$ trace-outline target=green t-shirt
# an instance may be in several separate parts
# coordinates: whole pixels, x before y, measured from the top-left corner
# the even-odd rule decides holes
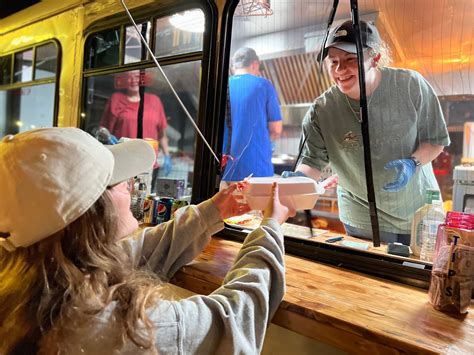
[[[391,160],[409,158],[421,143],[427,143],[446,146],[450,144],[450,140],[439,102],[432,88],[420,74],[411,70],[388,68],[383,68],[381,81],[374,93],[368,98],[369,130],[373,175],[380,230],[395,233],[409,233],[414,212],[424,204],[425,190],[429,188],[439,188],[430,162],[420,168],[402,190],[396,193],[383,191],[381,187],[395,179],[395,170],[385,170],[384,166]],[[315,101],[303,120],[303,134],[308,137],[302,153],[301,162],[321,171],[330,163],[333,171],[339,175],[338,196],[340,221],[354,227],[371,230],[371,226],[368,205],[361,128],[359,121],[359,102],[348,98],[334,85],[319,97]]]

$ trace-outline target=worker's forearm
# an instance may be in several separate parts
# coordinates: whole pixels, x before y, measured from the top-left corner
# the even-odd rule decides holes
[[[304,173],[307,176],[317,181],[318,180],[320,179],[322,174],[320,170],[313,168],[305,164],[300,164],[296,169],[296,171],[300,171]]]
[[[430,144],[428,143],[421,143],[418,148],[412,155],[414,157],[421,162],[422,165],[426,164],[432,161],[443,151],[444,147],[444,146]]]

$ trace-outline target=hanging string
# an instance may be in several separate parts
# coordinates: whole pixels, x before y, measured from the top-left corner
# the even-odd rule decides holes
[[[253,135],[255,131],[256,124],[255,122],[251,129],[251,134],[246,144],[239,155],[237,157],[233,157],[233,156],[229,154],[226,159],[230,158],[232,162],[232,167],[228,169],[223,174],[222,180],[226,181],[227,177],[232,175],[237,168],[241,158],[247,149],[249,147],[253,137]],[[228,163],[228,161],[225,162]]]
[[[216,154],[212,149],[202,133],[199,129],[194,120],[179,97],[177,93],[167,77],[152,51],[147,42],[141,33],[128,8],[124,1],[125,0],[120,0],[121,3],[130,20],[133,25],[143,44],[146,48],[150,56],[153,60],[156,66],[160,71],[168,85],[184,111],[187,117],[190,121],[204,142],[205,144],[216,160],[219,165],[220,163],[219,159]]]
[[[338,6],[339,0],[333,0],[333,5],[331,11],[329,15],[328,24],[324,38],[321,44],[321,47],[320,52],[317,57],[320,67],[322,67],[324,51],[325,50],[325,46],[329,37],[330,32],[335,16]]]

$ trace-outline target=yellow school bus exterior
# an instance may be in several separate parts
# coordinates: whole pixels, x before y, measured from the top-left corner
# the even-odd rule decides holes
[[[58,66],[54,125],[61,126],[78,126],[80,122],[80,105],[85,38],[94,29],[106,28],[111,25],[129,23],[127,16],[119,0],[102,0],[98,1],[76,0],[44,0],[37,4],[0,20],[0,58],[7,55],[29,49],[40,44],[51,42],[56,44],[58,48]],[[126,0],[126,6],[135,14],[143,16],[150,16],[165,9],[171,9],[190,3],[185,1]],[[20,82],[8,85],[7,89],[13,89],[51,81],[37,80],[25,84]],[[221,11],[226,1],[217,1],[216,5]]]

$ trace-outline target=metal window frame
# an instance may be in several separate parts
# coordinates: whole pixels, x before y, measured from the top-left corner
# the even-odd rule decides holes
[[[50,77],[40,79],[36,80],[36,70],[37,58],[38,48],[43,46],[50,43],[47,43],[50,42],[55,45],[57,51],[59,51],[58,47],[59,47],[58,43],[52,43],[51,41],[47,41],[47,42],[42,44],[40,45],[36,45],[34,48],[33,59],[34,57],[33,66],[32,80],[36,82],[40,81],[44,79],[50,79],[54,77]],[[58,55],[56,58],[57,63],[56,64],[56,72],[54,78],[58,75],[59,66],[58,63],[60,59]]]
[[[197,109],[196,123],[214,150],[218,147],[215,141],[215,126],[216,114],[214,109],[215,103],[215,97],[209,87],[215,87],[216,74],[213,70],[217,56],[217,29],[218,23],[217,8],[215,2],[211,0],[194,0],[192,1],[181,1],[169,6],[157,4],[132,9],[131,12],[136,22],[151,21],[151,34],[150,43],[151,49],[155,54],[156,42],[155,35],[157,19],[175,14],[186,10],[199,8],[205,13],[206,25],[203,35],[202,50],[181,54],[156,57],[160,65],[164,66],[201,60],[201,82],[199,90],[199,103]],[[191,203],[199,203],[213,194],[214,190],[208,188],[214,185],[214,180],[209,178],[207,166],[211,164],[216,164],[201,141],[198,135],[196,135],[194,154],[194,164]],[[113,74],[138,69],[155,68],[153,60],[149,59],[135,63],[126,64],[116,65],[93,69],[85,69],[85,60],[82,61],[83,65],[80,85],[81,87],[79,100],[80,104],[77,120],[79,127],[85,128],[85,118],[80,114],[83,110],[84,100],[87,94],[84,79],[101,75]],[[125,27],[130,25],[128,18],[123,12],[115,15],[97,20],[86,29],[83,39],[83,49],[89,37],[95,33],[120,26],[123,33]],[[119,53],[121,59],[124,53]],[[207,183],[212,180],[212,184]]]
[[[314,241],[303,240],[285,236],[285,252],[312,260],[383,278],[426,289],[429,285],[432,265],[421,261],[408,259],[404,260],[389,255],[375,254]],[[220,55],[221,61],[218,66],[219,78],[217,88],[218,95],[217,102],[217,116],[216,127],[218,127],[218,146],[222,151],[223,141],[223,130],[225,122],[225,112],[232,34],[233,19],[235,10],[240,0],[229,0],[225,5],[222,19]],[[224,229],[217,236],[227,239],[243,242],[247,234],[230,226],[226,225]],[[218,181],[219,171],[215,169],[210,171],[212,176],[216,176]]]
[[[145,68],[154,66],[154,61],[150,58],[134,63],[124,64],[125,46],[125,36],[126,28],[132,26],[125,15],[122,15],[119,21],[115,16],[112,18],[105,18],[97,21],[86,30],[86,34],[84,38],[84,48],[90,37],[104,31],[116,29],[120,29],[119,60],[119,64],[106,66],[99,68],[85,68],[85,57],[83,61],[83,76],[87,76],[113,70],[119,72],[125,67],[130,68],[129,70],[137,69],[139,67]],[[153,8],[148,10],[138,9],[131,10],[138,15],[135,19],[137,25],[147,22],[151,22],[149,45],[154,54],[156,49],[156,20],[170,16],[180,12],[192,9],[201,9],[206,14],[207,10],[203,2],[195,1],[190,1],[185,4],[179,4],[173,7],[166,7],[152,14]],[[205,50],[203,45],[203,49],[199,51],[195,51],[182,54],[162,56],[155,56],[160,64],[168,65],[168,62],[181,62],[190,61],[187,57],[203,56]],[[203,40],[207,37],[203,33]]]
[[[8,86],[12,84],[12,75],[14,68],[13,70],[13,66],[14,56],[13,58],[14,53],[8,53],[10,54],[6,54],[2,56],[1,57],[1,58],[5,58],[10,57],[10,65],[9,76],[10,82],[7,84],[0,84],[0,89],[5,86]]]
[[[35,47],[28,47],[28,48],[18,51],[16,51],[13,55],[13,75],[15,75],[15,65],[17,61],[17,55],[20,54],[28,52],[31,50],[32,54],[32,61],[31,65],[32,71],[31,76],[31,80],[25,81],[21,81],[15,82],[13,76],[12,80],[13,84],[30,83],[28,82],[34,81],[35,55]]]
[[[24,87],[28,87],[41,85],[55,83],[53,110],[53,115],[52,126],[58,126],[59,87],[61,72],[62,48],[60,42],[55,37],[54,38],[16,49],[14,51],[8,52],[1,57],[11,56],[10,77],[10,84],[0,84],[0,91],[5,91],[24,88]],[[50,43],[54,44],[57,51],[56,72],[54,77],[44,78],[36,80],[35,78],[36,62],[36,48]],[[29,50],[29,49],[33,49],[32,74],[32,80],[28,81],[15,83],[13,82],[14,76],[15,54]]]

